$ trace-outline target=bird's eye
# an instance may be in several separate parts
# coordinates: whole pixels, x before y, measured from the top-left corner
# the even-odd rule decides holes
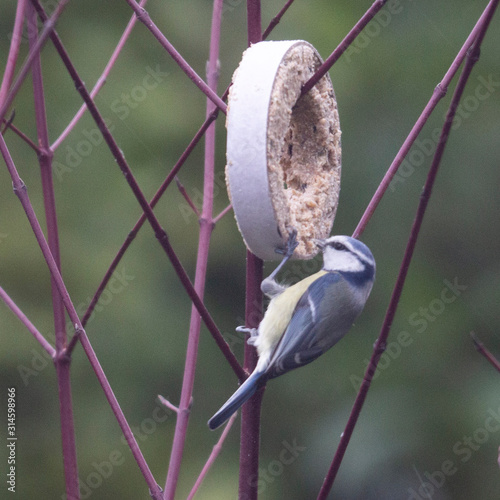
[[[333,248],[340,251],[346,250],[346,246],[343,244],[339,242],[336,242],[332,243]]]

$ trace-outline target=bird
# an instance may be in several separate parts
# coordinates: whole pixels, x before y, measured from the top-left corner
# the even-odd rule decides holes
[[[371,291],[375,278],[376,267],[374,258],[369,248],[359,240],[345,235],[337,235],[314,241],[323,254],[323,266],[321,270],[291,286],[278,283],[274,277],[291,257],[297,245],[296,230],[291,230],[285,249],[280,251],[284,256],[283,260],[271,274],[261,283],[261,290],[270,300],[265,315],[257,328],[237,327],[237,331],[251,334],[246,343],[257,347],[258,361],[254,370],[236,391],[208,422],[209,429],[214,430],[223,424],[261,387],[269,380],[313,361],[337,343],[349,330],[363,309]]]

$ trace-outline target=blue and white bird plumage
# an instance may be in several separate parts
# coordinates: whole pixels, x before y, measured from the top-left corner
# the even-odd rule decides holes
[[[375,277],[375,262],[371,251],[362,242],[347,236],[334,236],[317,242],[323,253],[324,264],[322,270],[289,287],[278,284],[274,279],[275,272],[262,283],[261,288],[271,299],[263,319],[256,330],[240,329],[252,333],[248,343],[256,346],[259,357],[258,362],[254,371],[213,417],[207,422],[211,430],[215,429],[221,425],[251,397],[268,380],[311,362],[332,347],[347,333],[362,310],[370,293]]]

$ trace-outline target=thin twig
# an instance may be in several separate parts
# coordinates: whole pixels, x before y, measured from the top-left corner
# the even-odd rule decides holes
[[[201,215],[198,209],[194,203],[189,196],[186,190],[180,181],[176,175],[175,180],[178,189],[195,214],[199,219]]]
[[[229,204],[226,208],[221,211],[214,219],[213,221],[214,225],[218,223],[224,216],[232,210],[232,204]]]
[[[84,334],[84,330],[76,325],[74,334],[71,338],[64,352],[67,357],[71,357],[74,349],[79,341],[82,334]]]
[[[330,492],[364,403],[373,377],[381,356],[384,352],[390,330],[398,305],[426,210],[452,125],[455,114],[465,87],[473,67],[479,56],[479,51],[482,40],[497,6],[500,0],[493,0],[486,9],[487,15],[483,20],[472,50],[468,55],[464,67],[460,76],[446,116],[437,147],[420,199],[400,269],[379,336],[375,344],[371,358],[347,423],[341,438],[335,455],[327,475],[318,496],[318,500],[325,500]]]
[[[61,0],[50,18],[47,17],[44,27],[41,33],[39,34],[36,46],[31,49],[29,54],[5,98],[3,103],[0,103],[0,122],[5,116],[5,114],[12,103],[29,71],[33,60],[40,51],[47,39],[53,31],[56,23],[66,5],[69,0]]]
[[[329,70],[366,26],[385,4],[388,0],[376,0],[351,30],[344,39],[332,53],[316,71],[312,77],[304,84],[300,94],[302,95],[306,94]]]
[[[166,51],[167,51],[177,64],[184,72],[207,97],[225,114],[227,106],[223,101],[204,81],[174,47],[151,19],[148,12],[143,8],[142,8],[133,0],[126,0],[129,5],[134,11],[141,22],[145,25]]]
[[[90,94],[90,96],[94,99],[105,83],[123,48],[133,29],[137,20],[137,16],[133,14],[118,43],[102,73],[96,82]],[[58,138],[54,142],[50,148],[54,151],[57,149],[73,129],[84,114],[87,109],[86,103],[82,105],[76,114]],[[147,0],[141,0],[138,6],[143,7],[147,2]]]
[[[173,404],[161,395],[158,395],[157,397],[160,403],[164,406],[172,410],[176,413],[179,413],[179,408]]]
[[[187,500],[192,500],[200,487],[203,481],[222,449],[222,446],[237,416],[237,413],[234,413],[230,418],[225,427],[218,441],[214,447],[212,451],[194,485],[192,489],[187,498]]]
[[[175,496],[187,432],[196,370],[201,324],[201,318],[199,313],[193,305],[191,315],[178,417],[177,418],[164,495],[165,500],[173,500]],[[194,286],[199,298],[203,300],[205,288],[211,235],[214,227],[213,220],[216,130],[214,121],[208,128],[205,134],[203,202],[200,220],[200,228]],[[223,0],[214,0],[213,7],[210,41],[209,58],[207,66],[207,83],[210,89],[215,93],[217,89],[219,74],[218,66],[219,62],[221,27]],[[207,98],[206,109],[206,118],[210,117],[215,109],[215,104]]]
[[[21,310],[17,305],[9,296],[1,286],[0,289],[0,297],[4,302],[18,318],[23,324],[27,329],[35,338],[45,351],[54,359],[56,355],[56,351],[52,346],[39,331],[31,322],[28,318]]]
[[[17,6],[9,53],[7,57],[5,70],[0,89],[0,109],[3,105],[8,91],[11,86],[22,40],[22,32],[24,21],[26,5],[27,5],[27,0],[19,0]]]
[[[500,372],[500,361],[496,359],[494,355],[489,351],[479,339],[474,332],[470,332],[471,337],[473,341],[475,347],[480,354],[482,354],[495,369]]]
[[[262,34],[262,40],[265,40],[281,20],[283,16],[295,0],[288,0],[284,6],[273,19],[272,19],[267,27]]]
[[[15,110],[13,110],[10,117],[6,120],[7,119],[2,119],[2,123],[4,123],[4,125],[3,130],[0,130],[0,132],[3,136],[5,132],[10,126],[11,126],[15,118]]]
[[[40,150],[38,146],[25,134],[21,131],[15,126],[14,126],[12,122],[12,118],[8,119],[10,120],[6,120],[4,119],[2,120],[5,124],[4,130],[2,132],[3,135],[7,129],[10,129],[24,141],[38,154],[40,153]]]

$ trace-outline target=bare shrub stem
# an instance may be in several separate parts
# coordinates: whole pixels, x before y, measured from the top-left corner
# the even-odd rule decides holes
[[[493,0],[486,9],[477,32],[472,49],[468,52],[464,67],[458,81],[448,110],[438,143],[420,199],[401,265],[379,336],[374,346],[373,352],[359,391],[329,470],[318,496],[318,500],[325,500],[330,492],[364,403],[379,361],[381,356],[385,350],[390,329],[397,309],[423,220],[441,162],[457,108],[472,70],[479,57],[480,46],[490,22],[500,0]]]
[[[196,369],[201,323],[201,317],[194,304],[192,307],[182,388],[176,424],[164,494],[165,500],[173,500],[175,495],[185,443],[190,412]],[[201,216],[199,220],[200,228],[194,287],[198,296],[203,301],[206,279],[211,235],[214,227],[213,214],[215,166],[215,121],[206,129],[205,138],[203,202]],[[209,88],[215,93],[217,89],[219,72],[218,70],[223,0],[215,0],[213,6],[209,56],[207,68],[207,80]],[[207,98],[206,111],[206,117],[209,118],[215,109],[215,104]]]

